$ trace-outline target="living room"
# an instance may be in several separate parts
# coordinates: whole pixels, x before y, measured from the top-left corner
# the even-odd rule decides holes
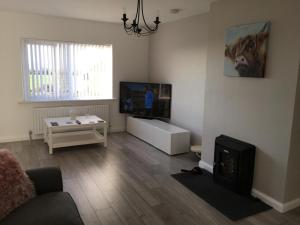
[[[164,2],[144,0],[144,12],[151,25],[157,15],[161,21],[156,32],[148,36],[129,35],[125,32],[121,18],[125,11],[130,25],[135,14],[137,1],[43,1],[2,0],[0,4],[0,45],[1,87],[0,148],[13,153],[24,170],[48,167],[61,168],[63,188],[74,199],[84,224],[276,224],[300,224],[300,170],[299,131],[300,91],[299,87],[300,65],[300,2],[296,0],[279,0],[253,1],[239,0],[168,1]],[[25,91],[34,87],[24,85],[24,62],[27,40],[30,46],[39,43],[39,41],[64,44],[71,43],[96,46],[111,46],[112,56],[112,68],[109,94],[97,99],[34,99]],[[216,137],[226,135],[256,146],[251,195],[272,208],[238,220],[231,220],[207,200],[171,176],[198,166],[209,173],[214,171]],[[137,138],[126,131],[128,114],[120,113],[120,85],[121,81],[172,85],[172,98],[168,123],[190,132],[189,146],[201,146],[201,161],[192,153],[171,156],[158,150],[155,145]],[[35,110],[55,108],[89,107],[108,105],[107,117],[103,118],[107,123],[107,144],[86,145],[54,149],[53,155],[48,153],[49,142],[43,143],[43,133],[35,132],[36,123]],[[264,77],[239,77],[226,74],[224,66],[227,30],[231,28],[261,22],[270,23]],[[40,217],[32,220],[20,217],[16,220],[10,219],[21,207],[7,215],[0,224],[34,224],[59,224],[59,222],[47,221],[41,223]],[[1,208],[6,205],[2,198]],[[35,207],[34,215],[39,213]],[[81,224],[76,222],[63,224]]]

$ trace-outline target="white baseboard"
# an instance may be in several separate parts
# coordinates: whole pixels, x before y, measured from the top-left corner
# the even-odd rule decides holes
[[[21,135],[17,136],[6,136],[0,137],[0,143],[6,143],[11,142],[24,141],[29,140],[29,139],[28,135]]]
[[[253,196],[259,199],[267,204],[276,210],[282,213],[284,212],[283,209],[283,203],[282,203],[278,201],[266,194],[261,192],[261,191],[256,190],[258,189],[253,188],[251,193],[252,195]]]
[[[16,142],[19,141],[25,141],[29,140],[29,136],[27,135],[17,135],[15,136],[0,136],[0,143]],[[110,133],[124,132],[127,129],[124,127],[111,127],[109,131],[110,131]],[[33,135],[33,140],[36,140],[43,139],[43,136],[41,135]]]
[[[298,207],[300,207],[300,198],[296,198],[298,199],[295,199],[286,203],[283,204],[283,212],[285,212],[289,211]]]
[[[253,196],[258,198],[264,202],[269,205],[276,210],[282,213],[288,212],[289,211],[300,206],[300,198],[284,203],[280,202],[269,196],[255,189],[252,189],[252,194]]]
[[[300,206],[300,198],[290,201],[286,203],[283,203],[262,192],[254,188],[252,190],[252,196],[253,196],[260,199],[260,200],[264,202],[276,210],[282,213],[284,213]],[[213,173],[213,166],[201,160],[199,163],[199,167],[204,169],[211,173]]]
[[[115,133],[122,132],[126,131],[126,128],[122,126],[120,127],[110,127],[109,132],[111,133]]]
[[[199,167],[206,170],[211,173],[213,173],[213,166],[207,163],[202,160],[200,160],[199,163]]]

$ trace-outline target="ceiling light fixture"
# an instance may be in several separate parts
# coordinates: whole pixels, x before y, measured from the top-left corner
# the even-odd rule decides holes
[[[158,25],[161,23],[159,19],[159,16],[157,16],[155,22],[154,20],[154,25],[151,26],[147,24],[146,20],[145,19],[143,5],[143,0],[138,0],[137,3],[137,11],[134,19],[133,20],[132,24],[128,25],[127,22],[129,20],[126,15],[126,13],[123,13],[123,17],[122,20],[124,24],[124,28],[127,34],[133,34],[139,36],[137,37],[144,36],[148,36],[154,33],[158,30]]]

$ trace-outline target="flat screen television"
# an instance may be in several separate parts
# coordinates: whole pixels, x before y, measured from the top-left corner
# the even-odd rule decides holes
[[[170,118],[171,110],[171,98],[172,86],[169,84],[149,83],[127,82],[120,82],[120,104],[119,109],[121,113],[131,114],[138,117],[147,118]]]

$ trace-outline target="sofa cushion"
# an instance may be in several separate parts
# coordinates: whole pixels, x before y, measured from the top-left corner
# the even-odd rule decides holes
[[[35,196],[35,193],[33,184],[14,156],[10,151],[4,149],[0,149],[0,220],[7,216],[11,212]]]
[[[75,203],[72,198],[68,193],[64,192],[54,192],[42,195],[41,195],[31,200],[17,209],[8,216],[2,221],[1,220],[0,225],[63,225],[83,225],[82,221]]]

